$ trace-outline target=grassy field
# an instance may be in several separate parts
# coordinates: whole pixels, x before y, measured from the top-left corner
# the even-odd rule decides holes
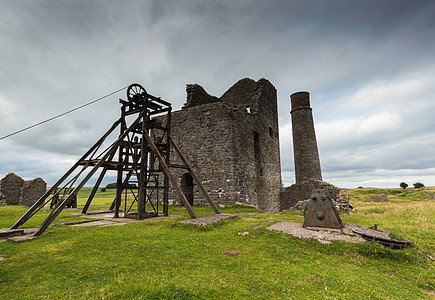
[[[349,189],[350,201],[355,208],[350,216],[341,216],[344,222],[372,226],[378,223],[378,228],[389,230],[400,239],[411,238],[414,242],[412,246],[402,251],[383,248],[374,243],[352,244],[337,241],[327,245],[311,240],[303,240],[277,232],[271,232],[264,228],[281,220],[303,222],[301,211],[285,211],[279,214],[241,215],[239,219],[227,221],[217,225],[200,228],[177,224],[178,220],[187,219],[188,215],[184,208],[176,206],[170,207],[170,213],[181,216],[175,219],[145,221],[121,226],[87,227],[50,226],[44,235],[35,239],[18,243],[10,241],[0,242],[0,299],[326,299],[435,299],[435,200],[426,199],[426,193],[435,193],[435,189],[426,188],[422,190],[376,189]],[[9,227],[27,210],[24,206],[0,206],[0,228]],[[113,199],[114,190],[99,194],[92,209],[107,209]],[[25,227],[38,226],[49,212],[43,212],[26,222]],[[253,208],[234,207],[220,209],[224,213],[257,212]],[[55,222],[79,220],[69,212],[62,212]],[[370,194],[388,194],[388,202],[375,202],[370,200]],[[210,208],[194,207],[200,216],[212,213]],[[78,199],[79,204],[84,204],[88,191],[84,190]],[[225,255],[224,251],[231,249],[238,251],[238,255]],[[250,232],[245,237],[239,232]]]

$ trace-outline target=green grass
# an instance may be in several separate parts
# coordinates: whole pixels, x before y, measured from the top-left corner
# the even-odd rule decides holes
[[[2,299],[326,299],[435,299],[434,261],[429,258],[435,256],[435,201],[419,197],[431,191],[411,191],[403,193],[392,190],[371,189],[369,194],[365,189],[349,190],[350,200],[356,210],[349,216],[342,216],[343,221],[371,226],[376,223],[380,229],[387,229],[400,238],[411,238],[414,242],[413,246],[401,251],[393,250],[369,243],[355,245],[337,241],[327,246],[312,240],[302,240],[282,233],[265,230],[272,223],[262,224],[268,221],[276,222],[284,220],[298,222],[303,222],[300,211],[285,211],[278,214],[240,215],[239,219],[226,221],[220,224],[200,228],[177,224],[177,220],[189,218],[186,209],[176,206],[170,207],[170,213],[182,216],[176,219],[154,220],[120,226],[92,227],[51,226],[42,237],[19,243],[8,241],[0,243],[0,255],[5,255],[5,259],[0,262],[0,294]],[[0,227],[9,227],[27,210],[23,206],[0,207]],[[99,191],[96,209],[107,209],[113,198]],[[238,206],[220,209],[224,213],[259,212],[252,208]],[[385,202],[374,202],[367,200],[372,194],[388,193],[389,200]],[[25,223],[26,227],[37,226],[48,212],[43,212]],[[63,211],[56,222],[79,219]],[[212,209],[194,206],[195,211],[200,215],[210,214]],[[240,254],[232,256],[222,254],[227,249],[235,249]],[[87,198],[79,196],[79,204],[83,204]],[[236,234],[245,231],[250,232],[246,237]],[[244,218],[257,218],[250,221]]]

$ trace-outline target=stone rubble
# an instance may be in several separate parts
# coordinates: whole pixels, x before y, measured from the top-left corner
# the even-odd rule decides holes
[[[370,200],[375,201],[388,201],[388,196],[385,194],[379,194],[381,195],[376,195],[370,196]]]

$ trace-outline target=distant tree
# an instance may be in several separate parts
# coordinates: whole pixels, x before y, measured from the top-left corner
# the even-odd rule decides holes
[[[402,182],[401,181],[400,186],[402,189],[406,189],[408,186],[408,184],[404,182]]]
[[[101,192],[106,192],[106,188],[102,187],[104,188],[101,188]]]
[[[358,189],[363,189],[365,187],[359,186]]]
[[[418,189],[421,188],[425,187],[423,183],[417,182],[413,184],[414,188]]]
[[[116,188],[116,183],[111,183],[106,185],[106,189],[112,189]]]
[[[116,183],[109,183],[111,184],[107,184],[105,188],[108,189],[116,189],[117,187]],[[135,184],[129,183],[127,187],[128,188],[132,189],[136,189],[137,187],[137,185]]]

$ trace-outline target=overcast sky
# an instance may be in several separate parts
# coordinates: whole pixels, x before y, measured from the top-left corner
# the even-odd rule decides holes
[[[135,82],[142,84],[148,92],[172,103],[175,110],[180,109],[186,99],[185,84],[198,82],[211,94],[219,97],[240,78],[269,79],[278,90],[282,175],[283,183],[287,186],[295,182],[289,104],[289,95],[300,90],[310,92],[324,180],[341,187],[398,187],[403,180],[409,184],[419,181],[428,186],[435,186],[435,1],[386,0],[250,1],[241,0],[215,1],[198,0],[120,1],[0,0],[0,137],[93,100]],[[27,179],[42,177],[51,185],[106,131],[119,116],[119,98],[126,98],[124,91],[74,113],[20,134],[0,141],[0,178],[11,171]]]

